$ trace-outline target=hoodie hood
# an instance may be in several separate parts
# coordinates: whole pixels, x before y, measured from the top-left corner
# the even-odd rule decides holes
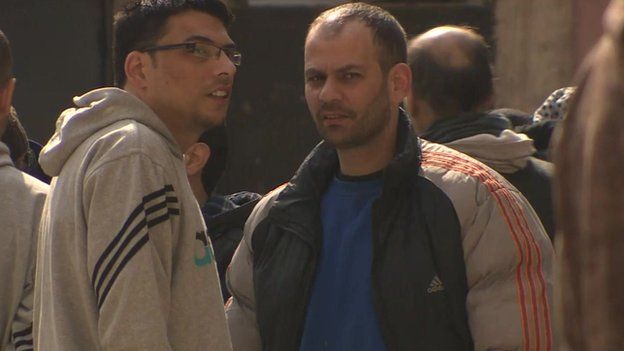
[[[486,113],[468,114],[436,121],[421,137],[426,140],[445,145],[470,156],[484,163],[498,172],[509,174],[525,168],[529,160],[536,151],[533,145],[533,140],[523,134],[518,134],[511,130],[512,126],[508,119],[496,112],[484,112]]]
[[[80,145],[87,139],[100,130],[122,120],[132,120],[145,125],[162,135],[167,141],[171,150],[176,156],[181,157],[182,153],[175,140],[165,125],[148,106],[135,96],[121,89],[115,88],[100,88],[87,93],[79,97],[74,97],[73,101],[76,107],[65,110],[56,122],[56,131],[41,152],[39,161],[44,171],[51,176],[57,176],[66,162]]]
[[[452,117],[440,119],[434,122],[420,137],[429,141],[440,144],[446,144],[452,141],[473,136],[479,134],[489,134],[498,136],[503,130],[512,128],[510,121],[502,115],[497,113],[482,113],[476,114],[470,113]]]
[[[459,139],[446,143],[445,145],[479,160],[500,173],[513,173],[526,167],[529,160],[536,151],[533,145],[533,140],[523,134],[518,134],[509,129],[505,129],[497,136],[489,134],[478,134],[470,137]]]
[[[10,157],[10,152],[8,146],[2,142],[0,142],[0,167],[9,166],[13,166],[13,163],[11,158]]]

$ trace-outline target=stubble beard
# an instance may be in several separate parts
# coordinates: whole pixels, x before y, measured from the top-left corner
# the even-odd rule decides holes
[[[213,129],[224,125],[225,123],[225,116],[217,118],[214,116],[207,116],[206,115],[198,117],[198,126],[199,124],[201,130],[204,131],[208,131]]]
[[[229,111],[229,102],[222,110],[211,109],[211,111],[197,111],[195,118],[196,123],[196,127],[200,128],[203,131],[207,131],[224,125],[226,120],[227,114],[228,109]]]
[[[333,136],[331,131],[322,126],[322,118],[317,115],[317,130],[324,141],[339,150],[351,149],[365,145],[382,133],[389,123],[391,116],[391,112],[389,98],[387,94],[386,84],[384,84],[373,100],[364,110],[365,112],[359,116],[355,115],[351,118],[355,121],[351,129],[346,135]]]

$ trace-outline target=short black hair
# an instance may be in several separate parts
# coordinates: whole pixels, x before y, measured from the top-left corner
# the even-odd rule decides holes
[[[9,40],[0,29],[0,89],[12,76],[12,57]]]
[[[126,77],[124,68],[126,57],[133,51],[154,45],[159,38],[163,36],[167,20],[172,16],[189,10],[203,12],[218,18],[227,28],[235,18],[225,3],[218,0],[137,0],[127,4],[124,9],[115,15],[114,26],[114,36],[113,41],[115,85],[122,88],[126,81]]]
[[[204,189],[207,194],[211,195],[225,170],[227,163],[228,146],[227,139],[227,135],[225,126],[218,126],[206,132],[202,133],[198,141],[207,144],[210,148],[210,156],[207,162],[204,166],[201,173],[201,179]]]
[[[308,34],[321,25],[330,24],[338,33],[345,24],[355,20],[363,22],[373,33],[373,39],[378,48],[379,62],[383,72],[387,73],[396,63],[407,63],[407,47],[406,32],[399,22],[387,11],[377,6],[363,3],[348,3],[325,11],[318,16],[311,24],[308,31]]]
[[[479,112],[475,110],[493,94],[493,76],[489,59],[488,45],[483,37],[470,28],[465,27],[445,26],[463,31],[468,34],[469,40],[461,40],[454,43],[467,59],[468,64],[454,67],[444,63],[432,53],[429,46],[411,45],[408,50],[408,62],[412,72],[412,93],[428,102],[435,113],[442,118],[464,113]],[[412,40],[417,41],[420,36]]]

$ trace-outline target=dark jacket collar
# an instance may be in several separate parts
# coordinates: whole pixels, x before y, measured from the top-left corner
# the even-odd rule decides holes
[[[511,124],[507,118],[500,114],[494,113],[479,113],[475,114],[466,114],[455,117],[445,118],[437,121],[425,132],[420,136],[426,140],[442,144],[480,134],[488,134],[498,136],[503,130],[512,128]]]
[[[270,215],[276,215],[285,220],[296,218],[299,224],[305,216],[304,225],[310,225],[317,217],[321,197],[329,183],[339,169],[338,157],[335,149],[323,140],[311,152],[303,162],[293,177],[278,197]],[[397,135],[397,144],[395,156],[384,170],[383,175],[384,184],[382,193],[382,197],[392,196],[401,192],[407,181],[418,174],[420,163],[420,143],[413,130],[409,116],[400,108]],[[317,211],[310,211],[313,207]]]
[[[243,228],[245,222],[255,206],[259,201],[262,195],[255,193],[243,191],[223,196],[215,195],[210,197],[206,203],[200,207],[203,216],[207,226],[209,235],[214,238],[219,236],[229,229],[234,228]]]

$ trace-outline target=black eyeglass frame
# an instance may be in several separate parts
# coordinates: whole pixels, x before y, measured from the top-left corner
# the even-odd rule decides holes
[[[219,46],[218,45],[206,42],[187,42],[183,43],[172,44],[157,46],[153,46],[142,49],[138,51],[145,52],[153,52],[167,50],[172,50],[182,48],[194,52],[197,45],[206,45],[214,47],[218,49],[217,60],[223,51],[230,61],[237,67],[241,65],[242,59],[242,54],[237,49],[233,48],[227,48]],[[208,58],[203,56],[201,57]],[[202,55],[195,55],[200,56]]]

